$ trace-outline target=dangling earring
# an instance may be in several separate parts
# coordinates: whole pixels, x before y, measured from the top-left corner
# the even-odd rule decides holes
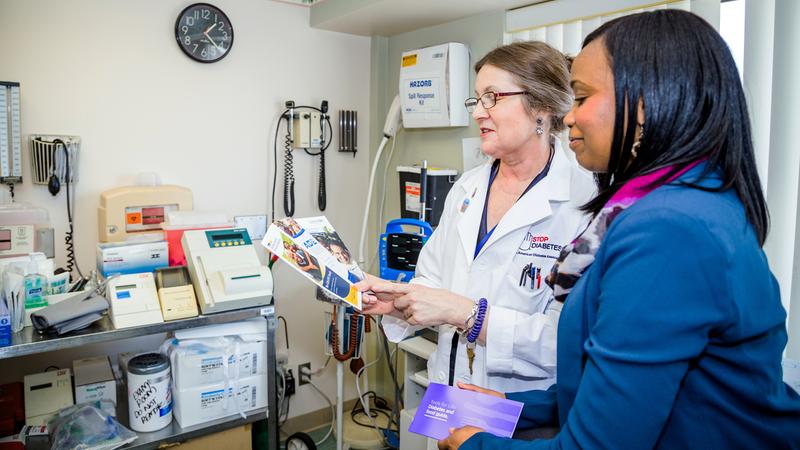
[[[638,156],[638,152],[640,148],[642,139],[644,134],[644,124],[639,124],[640,132],[640,134],[636,141],[632,146],[631,150],[631,154],[634,159]]]
[[[536,120],[537,125],[536,130],[536,134],[540,136],[544,133],[543,124],[543,119],[540,117],[539,116]]]

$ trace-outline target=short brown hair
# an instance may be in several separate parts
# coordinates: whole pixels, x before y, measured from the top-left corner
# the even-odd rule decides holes
[[[527,92],[525,104],[526,109],[531,113],[536,110],[549,112],[552,116],[550,127],[552,131],[558,132],[564,129],[563,118],[571,110],[573,99],[570,83],[570,59],[562,53],[546,43],[538,41],[528,41],[514,43],[495,48],[488,53],[475,64],[475,73],[479,72],[482,67],[487,64],[509,72],[522,89]]]

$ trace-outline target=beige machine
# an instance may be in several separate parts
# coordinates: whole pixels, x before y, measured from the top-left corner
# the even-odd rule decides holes
[[[160,268],[155,271],[155,279],[163,317],[167,321],[198,316],[198,307],[193,286],[188,272],[185,266]]]
[[[125,186],[111,189],[101,193],[98,211],[98,219],[99,241],[104,242],[116,242],[125,241],[129,235],[138,233],[160,231],[167,213],[171,211],[184,211],[192,209],[192,193],[190,189],[184,187],[172,185],[158,185],[156,186]]]
[[[202,313],[206,314],[270,304],[273,292],[273,281],[271,271],[260,263],[256,250],[245,228],[229,229],[189,230],[182,235],[182,246],[186,255],[187,265],[191,279],[196,289],[198,303]]]
[[[44,425],[50,417],[57,413],[59,409],[73,405],[72,382],[70,369],[63,369],[52,371],[28,375],[24,376],[24,394],[26,421],[26,425]]]

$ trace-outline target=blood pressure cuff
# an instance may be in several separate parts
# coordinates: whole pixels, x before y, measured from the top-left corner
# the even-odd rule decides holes
[[[97,295],[93,290],[80,293],[70,298],[44,308],[31,314],[31,320],[35,329],[40,332],[49,332],[61,335],[69,332],[86,328],[94,322],[102,318],[104,313],[108,310],[108,302],[103,296]]]

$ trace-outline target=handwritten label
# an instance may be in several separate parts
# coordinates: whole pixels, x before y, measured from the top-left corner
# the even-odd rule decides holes
[[[146,380],[134,390],[130,393],[131,411],[131,418],[141,425],[145,425],[169,412],[171,404],[171,397],[168,385],[168,376],[159,378],[154,380],[150,379]]]

